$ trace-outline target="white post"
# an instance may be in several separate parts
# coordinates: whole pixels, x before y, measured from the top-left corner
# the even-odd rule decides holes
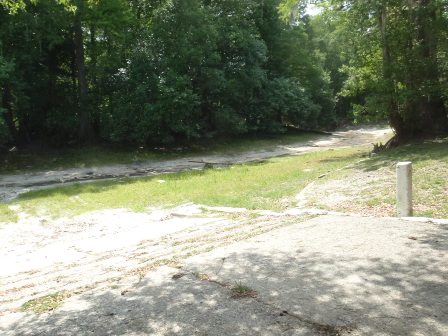
[[[413,215],[412,202],[412,162],[399,162],[396,167],[397,173],[397,211],[398,217],[410,217]]]

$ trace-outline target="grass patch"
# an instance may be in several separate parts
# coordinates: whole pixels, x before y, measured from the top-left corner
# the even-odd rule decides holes
[[[293,204],[295,194],[319,176],[341,168],[351,163],[357,162],[367,151],[367,147],[360,148],[320,151],[292,157],[273,159],[261,164],[248,164],[222,169],[213,169],[165,175],[161,176],[135,179],[125,179],[118,181],[107,181],[85,184],[77,184],[69,186],[31,192],[23,195],[12,203],[21,206],[22,211],[32,214],[48,214],[54,216],[72,216],[91,211],[115,208],[126,208],[136,211],[143,211],[149,206],[169,207],[188,202],[213,206],[243,207],[250,209],[260,209],[281,210]],[[162,178],[166,183],[159,183]]]
[[[64,301],[72,295],[67,292],[57,292],[59,293],[54,293],[43,297],[31,300],[23,304],[21,308],[22,311],[31,311],[37,314],[39,314],[55,310],[62,305]]]
[[[397,162],[404,161],[409,161],[413,162],[413,179],[414,201],[415,216],[437,217],[448,218],[448,139],[436,141],[428,141],[421,143],[412,144],[383,152],[379,156],[364,163],[358,168],[363,170],[368,173],[376,170],[381,167],[385,167],[390,173],[390,178],[385,180],[383,185],[395,186],[395,166]],[[390,204],[395,201],[395,188],[383,187],[381,195],[377,197],[379,202],[386,204]],[[380,186],[375,186],[374,190],[378,191]]]
[[[17,215],[14,211],[10,209],[8,204],[0,203],[0,223],[3,222],[15,222],[18,220],[18,216]]]
[[[419,143],[385,151],[376,156],[366,160],[369,146],[313,152],[297,156],[272,159],[260,164],[250,164],[234,166],[224,169],[212,169],[134,179],[126,179],[74,185],[52,189],[30,192],[9,204],[19,205],[21,210],[31,214],[46,214],[54,217],[79,215],[85,212],[115,208],[127,208],[134,211],[144,211],[150,206],[170,207],[189,202],[213,206],[243,207],[251,210],[264,209],[280,211],[295,204],[295,195],[313,181],[318,181],[311,192],[316,200],[315,204],[309,205],[335,210],[380,215],[395,215],[395,166],[398,161],[411,160],[414,164],[414,195],[415,215],[442,218],[448,218],[448,140]],[[17,219],[16,214],[8,208],[7,204],[0,204],[0,221],[13,221]],[[344,204],[333,203],[325,205],[325,198],[336,195],[347,195]],[[317,178],[325,174],[324,179]],[[159,183],[162,178],[166,183]]]
[[[290,132],[285,134],[268,136],[253,135],[237,138],[222,138],[211,141],[202,141],[185,148],[153,148],[113,146],[101,145],[86,147],[74,147],[62,149],[41,148],[37,147],[4,153],[0,158],[0,173],[15,173],[40,170],[55,170],[69,168],[81,168],[139,161],[156,160],[164,160],[173,158],[203,154],[233,154],[251,150],[263,149],[276,146],[308,141],[323,136],[319,134],[308,132]]]
[[[413,161],[413,192],[414,216],[442,218],[448,218],[448,139],[429,141],[412,144],[384,151],[378,155],[355,165],[351,168],[332,175],[330,179],[318,182],[313,197],[314,201],[312,205],[333,210],[356,212],[372,215],[382,215],[395,216],[396,190],[396,175],[395,171],[397,162],[404,161]],[[330,200],[335,195],[343,195],[348,196],[348,200],[342,201],[338,204]]]
[[[231,297],[235,299],[249,298],[253,298],[257,297],[258,293],[256,291],[249,287],[240,283],[237,284],[231,288]]]

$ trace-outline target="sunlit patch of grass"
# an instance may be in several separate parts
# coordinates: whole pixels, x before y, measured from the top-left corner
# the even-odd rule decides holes
[[[17,213],[10,209],[8,205],[3,203],[0,203],[0,223],[3,222],[16,222],[18,219]]]
[[[387,151],[374,160],[375,164],[381,162],[394,172],[396,162],[405,161],[409,161],[413,162],[413,183],[415,216],[424,216],[448,218],[448,140],[433,142],[429,141],[421,143],[405,146]],[[383,200],[388,203],[395,202],[395,188],[384,188]],[[395,181],[385,181],[393,185]],[[395,178],[395,174],[390,174],[391,178]]]
[[[341,207],[332,206],[330,210],[354,212],[363,212],[364,208],[376,215],[394,215],[395,199],[395,164],[399,161],[411,160],[414,164],[414,195],[415,215],[448,218],[448,140],[439,142],[429,142],[407,146],[385,151],[370,159],[365,158],[369,148],[365,147],[331,150],[309,153],[298,156],[272,159],[263,163],[239,165],[223,169],[212,169],[164,175],[153,177],[73,185],[59,188],[29,192],[10,204],[19,205],[22,211],[32,214],[47,214],[53,216],[73,216],[91,211],[115,208],[126,208],[136,211],[144,211],[150,206],[168,207],[190,202],[212,206],[242,207],[255,210],[259,209],[282,210],[295,204],[295,195],[313,181],[317,181],[324,186],[338,180],[342,181],[337,188],[328,190],[326,194],[337,193],[350,196]],[[2,203],[0,218],[4,221],[12,221],[17,215]],[[322,195],[312,195],[319,201]],[[317,177],[325,175],[321,180]]]
[[[25,303],[21,306],[22,311],[31,311],[37,314],[39,314],[55,310],[62,305],[64,301],[72,295],[67,292],[57,292],[59,293],[54,293],[43,297],[31,300]]]
[[[149,206],[169,207],[188,202],[213,206],[241,207],[251,209],[261,209],[282,210],[292,203],[287,201],[308,184],[320,176],[357,161],[366,153],[366,147],[315,152],[297,156],[273,159],[261,164],[250,164],[234,166],[224,169],[212,169],[179,173],[153,177],[74,185],[52,189],[31,192],[23,195],[12,204],[20,204],[22,210],[29,213],[41,213],[45,210],[47,214],[54,216],[72,216],[91,211],[113,208],[126,208],[136,211],[143,211]],[[162,178],[166,183],[159,183]]]
[[[350,200],[333,206],[333,210],[365,213],[366,214],[395,216],[396,200],[396,164],[401,161],[413,161],[413,193],[414,215],[426,217],[448,218],[448,139],[435,141],[429,141],[404,146],[384,151],[377,156],[364,161],[345,171],[331,176],[327,181],[319,181],[318,188],[320,192],[315,195],[315,206],[325,207],[325,199],[330,199],[331,195],[337,193],[349,196]]]

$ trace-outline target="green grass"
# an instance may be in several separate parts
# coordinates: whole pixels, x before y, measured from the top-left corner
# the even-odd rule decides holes
[[[253,298],[257,297],[258,293],[256,291],[249,287],[240,283],[236,283],[231,289],[231,297],[235,299],[248,298]]]
[[[248,136],[237,138],[222,138],[211,141],[205,141],[197,142],[187,148],[156,148],[134,147],[101,146],[79,147],[60,149],[38,148],[31,148],[5,153],[0,158],[0,173],[4,174],[31,171],[100,166],[111,164],[150,160],[162,160],[184,156],[203,154],[229,154],[272,147],[276,145],[282,145],[311,140],[323,136],[315,133],[299,132],[291,132],[286,134],[267,136]]]
[[[57,293],[51,294],[40,298],[31,300],[22,305],[21,310],[24,311],[31,311],[37,314],[39,314],[55,310],[63,304],[64,300],[72,296],[67,292],[59,292]]]
[[[31,192],[8,204],[0,204],[0,221],[13,221],[17,219],[16,214],[7,205],[19,205],[21,210],[32,215],[73,216],[91,211],[115,208],[127,208],[134,211],[145,211],[149,206],[169,207],[188,202],[216,206],[244,207],[250,209],[262,209],[281,210],[295,205],[295,195],[311,182],[327,183],[341,179],[343,187],[351,187],[351,177],[357,174],[360,181],[369,187],[361,193],[355,189],[362,197],[348,201],[348,209],[335,207],[330,210],[349,211],[358,207],[383,207],[393,211],[395,199],[394,178],[395,163],[399,161],[410,160],[414,163],[414,188],[416,216],[448,218],[448,140],[420,143],[385,151],[373,158],[365,159],[369,150],[367,146],[316,152],[290,157],[272,159],[264,163],[240,165],[227,168],[162,175],[154,177],[82,184]],[[386,176],[383,180],[378,179],[374,176]],[[374,179],[363,178],[373,174]],[[325,178],[317,179],[325,173]]]
[[[14,222],[15,222],[18,220],[18,216],[17,215],[13,210],[9,209],[9,205],[4,203],[0,203],[0,223],[9,221]]]
[[[273,159],[261,164],[250,164],[221,169],[213,169],[173,174],[160,175],[155,177],[83,184],[77,184],[60,188],[36,191],[25,194],[10,204],[19,205],[23,211],[32,214],[49,214],[53,216],[73,216],[89,211],[114,208],[126,208],[136,211],[143,211],[149,206],[169,207],[188,202],[216,206],[244,207],[250,209],[266,209],[279,210],[291,205],[295,194],[321,175],[343,167],[360,159],[361,156],[366,154],[366,148],[332,150],[310,153],[301,156]]]

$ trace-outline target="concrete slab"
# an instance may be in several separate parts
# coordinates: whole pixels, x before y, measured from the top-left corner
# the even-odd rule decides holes
[[[257,303],[250,299],[238,300],[230,298],[230,290],[215,283],[201,281],[189,274],[177,279],[179,270],[163,267],[152,273],[129,291],[119,293],[120,289],[89,292],[69,299],[60,310],[51,314],[39,315],[19,313],[6,324],[0,324],[0,331],[2,336],[19,336],[44,335],[48,336],[83,335],[127,335],[131,336],[150,335],[183,335],[220,336],[257,335],[261,336],[276,335],[306,336],[315,334],[313,329],[276,309],[263,304]]]
[[[162,219],[158,220],[154,214],[136,213],[123,209],[116,209],[91,213],[79,216],[73,219],[65,219],[47,226],[19,224],[6,226],[0,234],[0,250],[2,257],[2,263],[4,267],[0,268],[0,285],[4,282],[3,277],[11,276],[23,272],[50,267],[63,263],[68,264],[73,263],[95,254],[111,254],[118,250],[137,246],[145,241],[156,241],[167,235],[190,228],[220,221],[220,218],[171,218],[171,212],[165,211]],[[179,207],[172,210],[181,213],[187,207]]]
[[[186,259],[181,269],[162,267],[143,278],[126,278],[72,296],[56,311],[42,315],[20,312],[0,316],[0,334],[7,336],[49,335],[207,335],[212,336],[267,335],[431,335],[440,336],[448,334],[448,284],[448,226],[391,219],[381,219],[327,215],[284,227]],[[256,298],[232,299],[231,287],[238,284],[246,286],[258,292]],[[273,222],[281,222],[286,218],[272,218]]]
[[[257,291],[262,301],[289,312],[305,320],[324,325],[339,326],[354,326],[357,333],[364,335],[448,335],[448,254],[448,226],[386,219],[327,216],[322,216],[301,224],[280,229],[225,248],[217,249],[205,255],[196,256],[186,261],[185,269],[206,274],[215,280],[225,283],[241,283]]]

